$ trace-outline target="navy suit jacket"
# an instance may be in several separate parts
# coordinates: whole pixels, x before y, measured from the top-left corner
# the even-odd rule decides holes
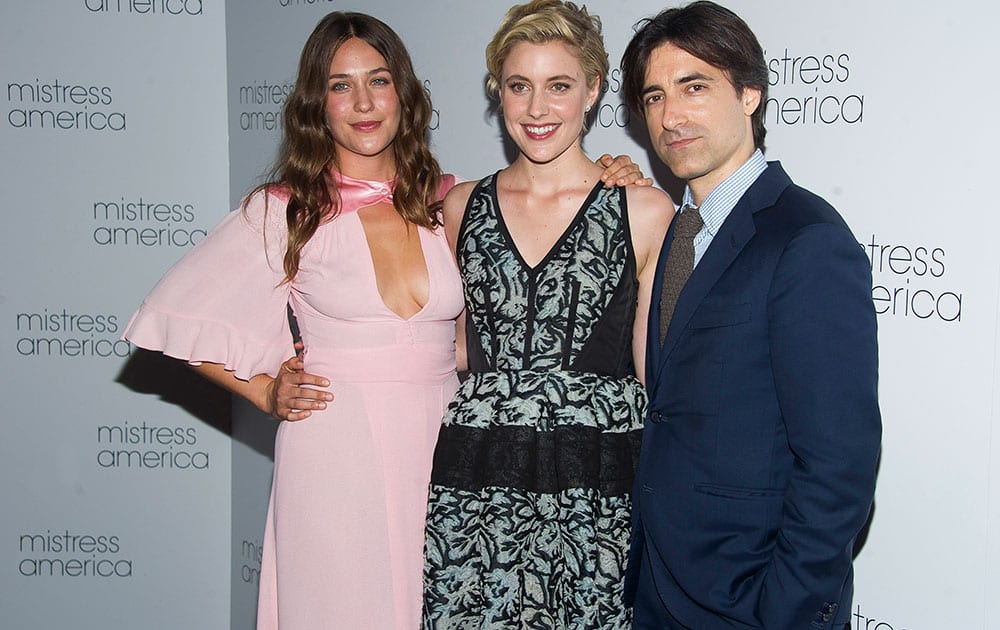
[[[634,534],[627,589],[650,588],[674,618],[690,628],[709,630],[716,628],[826,628],[848,622],[853,588],[852,546],[871,509],[881,436],[877,391],[876,317],[871,296],[871,265],[858,242],[837,212],[821,198],[793,184],[778,163],[772,161],[727,217],[682,290],[663,345],[659,344],[659,302],[665,261],[674,230],[668,231],[657,269],[650,315],[646,372],[650,399],[634,496]],[[650,579],[638,579],[637,559],[647,560]]]

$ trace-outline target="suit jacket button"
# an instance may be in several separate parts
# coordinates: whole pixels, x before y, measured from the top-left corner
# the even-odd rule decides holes
[[[650,416],[650,420],[654,423],[659,423],[663,421],[663,418],[660,413],[653,411]]]

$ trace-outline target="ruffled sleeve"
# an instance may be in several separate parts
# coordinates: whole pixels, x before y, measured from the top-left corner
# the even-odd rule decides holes
[[[183,257],[154,287],[126,327],[123,337],[138,346],[197,364],[204,362],[220,363],[243,381],[263,372],[274,376],[281,363],[293,354],[292,342],[286,318],[286,306],[291,288],[283,279],[282,261],[287,237],[284,212],[286,201],[277,195],[258,192],[250,200],[246,208],[232,211],[196,246]]]

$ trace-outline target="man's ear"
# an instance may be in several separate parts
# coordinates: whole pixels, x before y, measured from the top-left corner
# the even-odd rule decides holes
[[[741,101],[745,115],[749,117],[755,112],[760,105],[761,95],[761,89],[754,87],[744,87],[741,97]]]

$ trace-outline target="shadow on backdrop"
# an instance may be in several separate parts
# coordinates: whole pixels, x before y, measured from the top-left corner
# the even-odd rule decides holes
[[[241,416],[241,422],[233,424],[234,401],[234,397],[230,393],[208,381],[188,367],[184,361],[165,356],[161,353],[136,348],[114,380],[136,393],[156,395],[165,403],[177,406],[206,424],[230,436],[266,456],[273,457],[273,441],[277,423],[248,403],[235,405]]]
[[[178,406],[208,425],[227,434],[231,434],[231,413],[230,396],[227,392],[207,381],[188,367],[186,363],[159,353],[137,348],[124,364],[115,381],[138,393],[158,395],[160,399],[166,403]]]

